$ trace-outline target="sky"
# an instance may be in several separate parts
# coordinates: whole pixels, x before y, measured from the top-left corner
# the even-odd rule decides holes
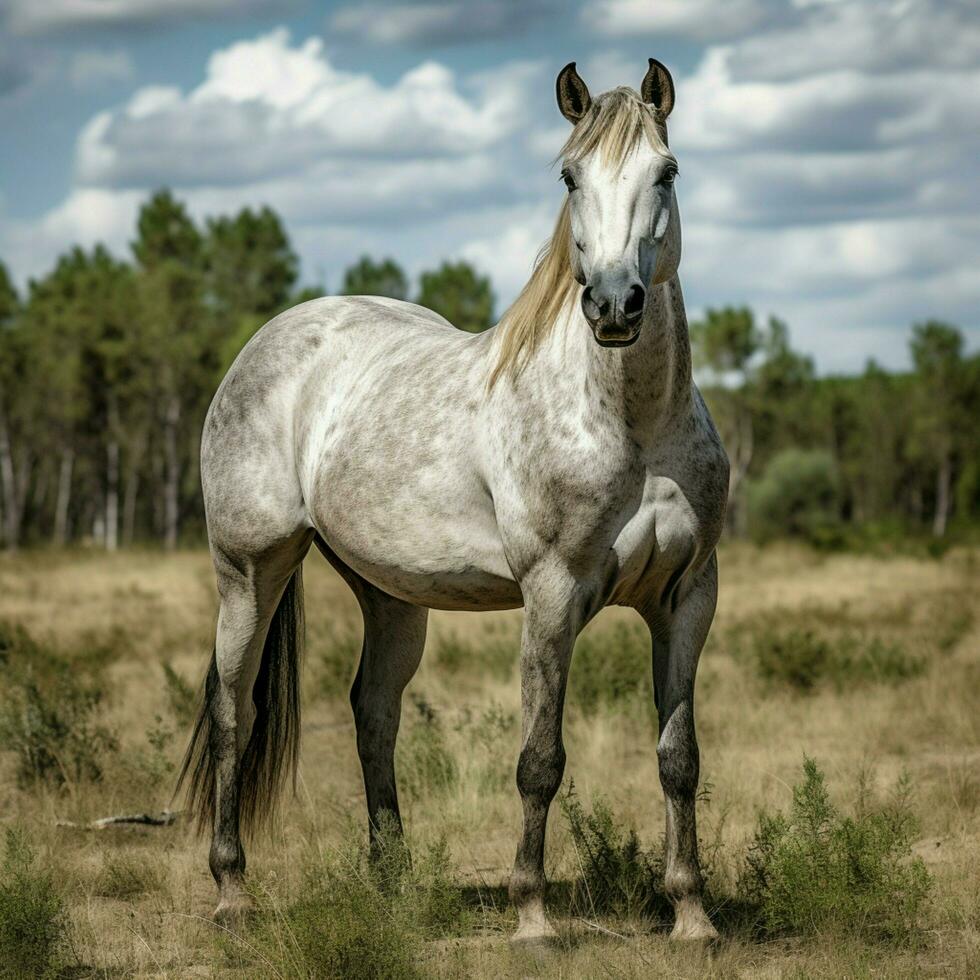
[[[667,64],[674,76],[677,100],[667,128],[681,169],[676,185],[684,238],[681,277],[691,318],[710,305],[741,304],[788,321],[793,345],[813,356],[821,372],[860,372],[870,357],[891,369],[907,366],[910,324],[932,317],[961,326],[971,350],[980,346],[980,2],[967,0],[420,0],[0,0],[0,257],[20,284],[45,273],[65,248],[102,242],[126,256],[139,204],[155,188],[170,186],[198,219],[267,203],[281,214],[302,261],[302,282],[337,289],[344,268],[362,254],[391,255],[414,276],[446,259],[466,258],[491,277],[501,312],[526,280],[539,246],[549,236],[564,191],[552,162],[569,129],[554,103],[554,76],[572,59],[594,94],[623,83],[638,89],[650,55]]]

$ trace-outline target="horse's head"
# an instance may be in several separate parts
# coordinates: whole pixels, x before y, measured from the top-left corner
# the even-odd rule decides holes
[[[573,275],[584,288],[580,305],[598,343],[604,346],[629,346],[639,337],[650,287],[673,277],[680,259],[680,229],[673,187],[678,162],[668,148],[665,123],[674,103],[674,86],[668,70],[652,58],[639,95],[629,88],[616,88],[593,99],[572,62],[557,77],[557,95],[560,111],[575,127],[562,152],[562,176],[568,189],[569,251]]]

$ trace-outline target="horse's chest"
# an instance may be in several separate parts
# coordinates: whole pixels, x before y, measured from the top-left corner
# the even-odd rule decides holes
[[[699,521],[691,504],[681,487],[672,479],[665,477],[651,477],[645,486],[641,505],[624,525],[613,546],[618,562],[619,571],[616,591],[621,594],[643,585],[645,591],[657,588],[691,563],[699,548]]]

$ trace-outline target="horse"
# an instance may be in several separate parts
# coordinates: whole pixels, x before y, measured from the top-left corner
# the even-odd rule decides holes
[[[682,238],[674,185],[679,166],[666,137],[676,92],[668,69],[652,58],[639,92],[622,86],[593,98],[572,62],[556,77],[557,106],[573,127],[560,155],[566,192],[552,236],[539,255],[528,282],[498,324],[480,335],[459,331],[433,311],[384,297],[322,297],[274,317],[247,343],[218,388],[206,418],[201,445],[201,479],[220,606],[201,708],[178,781],[201,828],[213,828],[209,862],[219,892],[218,920],[235,920],[249,911],[242,838],[267,821],[296,766],[299,742],[299,670],[302,629],[302,562],[313,544],[348,583],[364,615],[363,647],[350,695],[373,844],[380,825],[401,827],[393,761],[403,692],[421,661],[429,610],[524,609],[520,657],[523,736],[516,773],[524,820],[508,891],[520,919],[514,940],[541,943],[556,935],[545,909],[544,845],[548,810],[564,776],[563,706],[573,647],[580,630],[607,605],[633,607],[649,626],[658,736],[656,751],[666,805],[665,888],[675,911],[672,938],[705,940],[718,935],[703,908],[695,816],[699,763],[694,710],[695,672],[717,602],[716,546],[724,524],[729,463],[692,375],[689,337],[678,271]]]

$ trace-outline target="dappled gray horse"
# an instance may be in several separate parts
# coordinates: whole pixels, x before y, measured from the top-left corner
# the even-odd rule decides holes
[[[247,908],[241,835],[267,816],[296,761],[299,725],[298,650],[302,628],[301,563],[313,543],[353,589],[364,614],[364,647],[351,693],[372,837],[385,810],[399,820],[393,759],[403,690],[421,662],[428,609],[487,610],[525,606],[521,656],[523,733],[516,778],[525,816],[509,891],[520,915],[516,939],[539,940],[554,934],[545,913],[544,843],[547,812],[564,774],[561,715],[575,637],[605,605],[635,607],[651,631],[660,778],[666,798],[666,890],[676,909],[675,938],[704,938],[716,934],[702,907],[695,818],[698,760],[693,701],[696,668],[716,604],[716,543],[722,528],[728,479],[728,462],[692,376],[688,332],[679,280],[680,226],[674,192],[677,163],[667,146],[666,121],[675,100],[671,75],[652,58],[640,92],[621,87],[593,99],[571,63],[557,77],[558,106],[574,127],[562,153],[566,197],[554,232],[522,293],[495,328],[480,335],[463,334],[430,310],[380,297],[330,297],[302,304],[268,322],[241,352],[213,399],[202,438],[202,481],[220,601],[216,641],[203,707],[184,766],[192,810],[214,830],[209,862],[219,890],[218,915],[235,916]]]

